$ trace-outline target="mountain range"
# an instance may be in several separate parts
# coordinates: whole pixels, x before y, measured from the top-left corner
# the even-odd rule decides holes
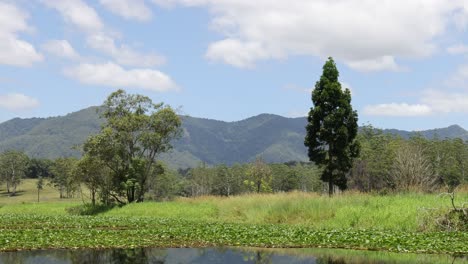
[[[170,153],[163,154],[161,158],[174,168],[185,168],[197,166],[202,162],[209,164],[225,164],[244,163],[254,160],[258,155],[268,162],[307,161],[306,149],[303,144],[305,133],[306,117],[288,118],[271,114],[261,114],[240,121],[228,122],[185,116],[181,116],[182,122],[183,136],[173,142],[174,148]],[[13,119],[0,124],[0,151],[14,149],[23,151],[32,157],[51,158],[74,156],[80,156],[80,151],[76,149],[90,135],[98,132],[103,121],[97,113],[97,107],[91,107],[86,109],[63,116],[45,118]],[[418,133],[428,138],[436,137],[441,138],[461,138],[468,141],[468,131],[457,125],[453,125],[446,128],[436,129],[414,132],[392,129],[383,130],[387,133],[394,133],[406,138]]]

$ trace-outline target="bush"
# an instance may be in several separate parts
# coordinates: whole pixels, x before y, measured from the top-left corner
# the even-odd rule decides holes
[[[114,207],[114,205],[106,205],[102,204],[96,205],[88,204],[84,204],[82,205],[76,206],[69,208],[67,208],[67,212],[72,215],[78,215],[82,216],[87,215],[95,215],[106,212]]]

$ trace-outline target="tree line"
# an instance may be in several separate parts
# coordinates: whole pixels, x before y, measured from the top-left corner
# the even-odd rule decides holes
[[[404,139],[398,136],[385,133],[369,125],[361,128],[358,138],[361,149],[360,155],[356,158],[351,169],[346,175],[349,189],[365,192],[433,191],[446,187],[450,190],[461,184],[468,184],[468,143],[460,139],[427,139],[420,136]],[[320,179],[323,169],[313,163],[295,162],[267,164],[260,157],[250,163],[242,164],[209,166],[203,163],[194,168],[174,170],[159,161],[154,164],[148,174],[143,188],[144,198],[151,200],[167,200],[177,196],[192,197],[206,195],[230,196],[248,193],[264,193],[287,192],[294,190],[308,192],[323,192],[329,189]],[[86,186],[87,194],[93,203],[107,203],[118,202],[110,195],[116,181],[113,177],[110,169],[97,160],[85,154],[81,159],[73,158],[59,158],[55,160],[30,158],[22,152],[10,150],[0,154],[0,182],[10,195],[15,195],[17,187],[25,177],[44,181],[56,189],[60,198],[70,198],[80,194],[80,186]],[[125,191],[129,186],[122,183],[121,188]]]
[[[468,143],[459,138],[451,139],[441,139],[437,138],[427,139],[420,135],[414,136],[406,140],[398,136],[384,133],[380,130],[369,125],[362,127],[358,136],[358,141],[361,147],[361,151],[348,175],[350,187],[366,192],[385,190],[395,190],[408,191],[412,190],[425,191],[432,191],[443,187],[451,191],[458,185],[468,183]]]

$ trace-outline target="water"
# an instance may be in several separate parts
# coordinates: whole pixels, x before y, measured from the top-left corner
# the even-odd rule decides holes
[[[89,249],[71,250],[43,250],[8,252],[0,252],[0,263],[10,264],[27,264],[31,263],[38,264],[79,264],[90,263],[141,264],[145,263],[160,264],[198,263],[209,264],[219,263],[268,264],[282,263],[295,264],[309,263],[324,264],[354,264],[361,263],[365,264],[404,263],[468,263],[468,257],[456,257],[444,255],[400,254],[395,253],[321,249],[263,249],[241,248],[177,248],[171,249],[143,248],[135,249],[116,249],[94,250]]]

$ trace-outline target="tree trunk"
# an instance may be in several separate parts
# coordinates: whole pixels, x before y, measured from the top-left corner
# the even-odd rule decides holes
[[[92,204],[94,208],[95,205],[95,197],[96,191],[94,188],[92,189],[91,190]]]
[[[334,188],[333,181],[331,176],[331,174],[328,182],[328,186],[329,184],[328,189],[329,197],[332,197],[334,192]]]
[[[37,197],[37,201],[39,204],[40,198],[40,190],[38,187]]]
[[[11,195],[11,196],[15,196],[16,194],[16,192],[17,184],[14,184],[13,187],[13,191]]]

